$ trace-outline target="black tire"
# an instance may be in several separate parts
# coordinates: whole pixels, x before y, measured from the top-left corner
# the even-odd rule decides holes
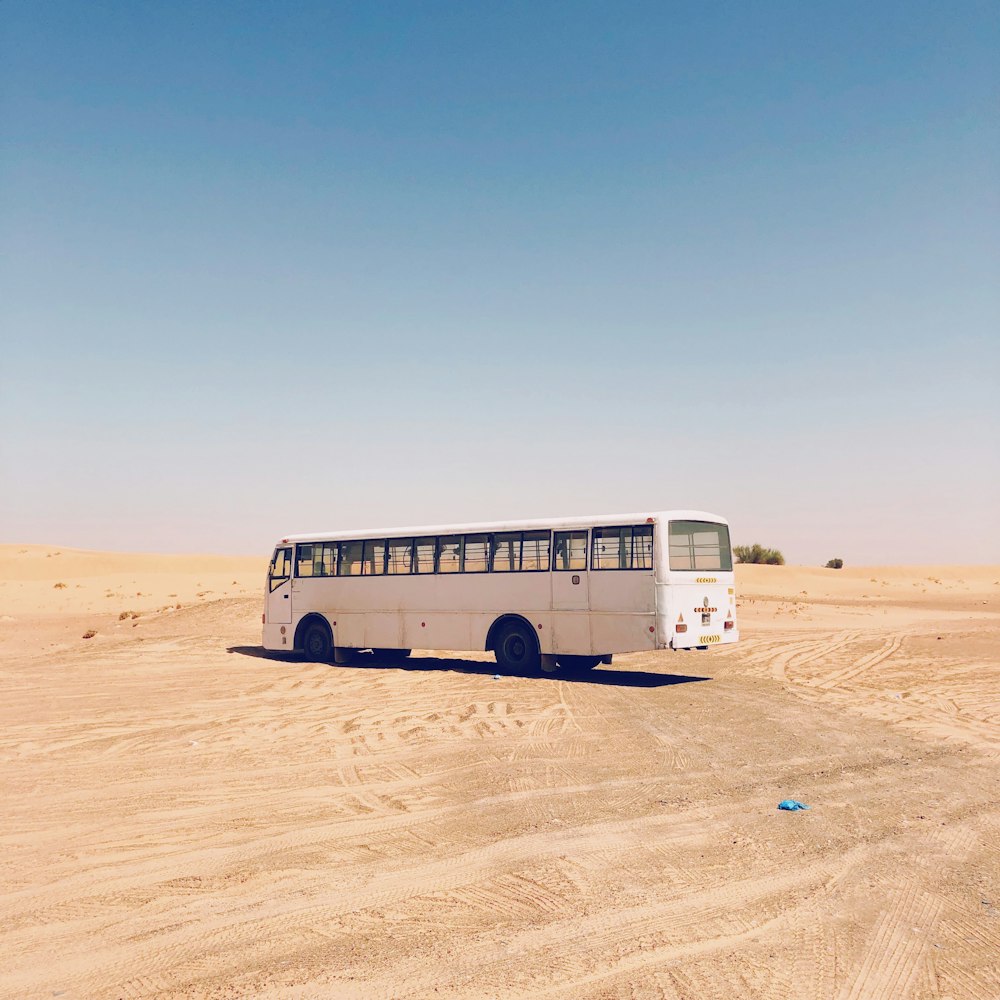
[[[332,656],[332,637],[329,627],[321,621],[314,621],[307,626],[303,634],[302,644],[305,660],[312,662],[329,662]]]
[[[529,628],[520,622],[509,622],[499,627],[494,643],[494,651],[498,666],[506,671],[519,674],[536,672],[540,669],[541,659],[537,638]]]
[[[559,655],[558,660],[560,666],[569,671],[584,671],[594,669],[604,661],[604,656],[570,655]]]
[[[377,648],[372,650],[373,655],[375,660],[378,661],[391,663],[400,662],[409,657],[411,653],[411,649],[398,649],[396,648],[388,649]]]

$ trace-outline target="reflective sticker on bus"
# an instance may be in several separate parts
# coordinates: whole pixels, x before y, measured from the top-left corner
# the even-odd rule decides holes
[[[695,583],[717,583],[717,578],[713,577],[697,577]]]
[[[700,644],[709,644],[714,643],[721,642],[721,636],[717,634],[712,635],[701,636],[699,640]]]

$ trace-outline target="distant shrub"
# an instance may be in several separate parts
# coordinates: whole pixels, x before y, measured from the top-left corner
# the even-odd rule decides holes
[[[827,561],[825,568],[838,569],[843,568],[843,559],[839,558],[835,558]]]
[[[763,547],[757,543],[750,545],[740,545],[734,546],[733,551],[740,563],[780,565],[785,565],[785,560],[780,551]]]
[[[87,630],[82,637],[84,639],[89,639],[95,637],[98,633],[94,630]]]
[[[58,582],[54,584],[54,589],[67,589],[67,584],[63,582]]]

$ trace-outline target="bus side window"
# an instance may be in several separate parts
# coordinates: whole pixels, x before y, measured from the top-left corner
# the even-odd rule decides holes
[[[602,570],[652,569],[652,550],[653,524],[616,527],[598,527],[593,529],[592,568]]]
[[[432,574],[435,569],[435,558],[437,538],[428,536],[415,539],[415,561],[414,572],[421,574]]]
[[[444,574],[461,572],[461,549],[463,536],[459,535],[442,536],[439,541],[438,572]]]
[[[550,551],[551,533],[545,530],[539,531],[525,532],[523,537],[521,571],[548,571],[550,562]]]
[[[388,543],[388,550],[387,573],[393,575],[410,574],[410,555],[413,539],[406,539],[391,539]]]
[[[386,542],[383,538],[376,540],[366,540],[363,544],[363,575],[383,575],[385,570]]]
[[[494,535],[492,566],[492,572],[515,572],[520,570],[521,542],[521,532],[507,532]]]
[[[607,550],[606,534],[605,529],[600,529],[594,528],[591,534],[591,549],[590,562],[592,570],[597,570],[609,568],[610,564],[610,554]]]
[[[313,545],[313,563],[312,576],[325,577],[335,575],[336,569],[336,550],[337,543],[318,543]]]
[[[630,529],[615,527],[599,527],[593,529],[592,537],[593,541],[591,565],[594,570],[607,570],[628,569],[629,552],[626,543],[626,532],[630,543]]]
[[[587,531],[582,531],[567,531],[555,532],[555,539],[553,565],[553,569],[557,571],[576,571],[587,570]]]
[[[298,577],[311,577],[313,574],[313,552],[314,546],[311,544],[301,544],[297,546],[297,557],[295,575]]]
[[[361,575],[362,567],[363,543],[359,541],[340,542],[340,556],[338,568],[338,576],[350,576]]]
[[[482,573],[488,571],[488,536],[484,534],[472,534],[464,536],[461,573]]]
[[[632,527],[632,569],[653,569],[653,524],[645,524]]]

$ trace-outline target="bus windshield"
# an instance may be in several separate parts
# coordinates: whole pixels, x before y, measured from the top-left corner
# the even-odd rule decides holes
[[[732,558],[728,526],[724,524],[698,521],[670,521],[669,526],[669,567],[671,571],[732,571]]]

